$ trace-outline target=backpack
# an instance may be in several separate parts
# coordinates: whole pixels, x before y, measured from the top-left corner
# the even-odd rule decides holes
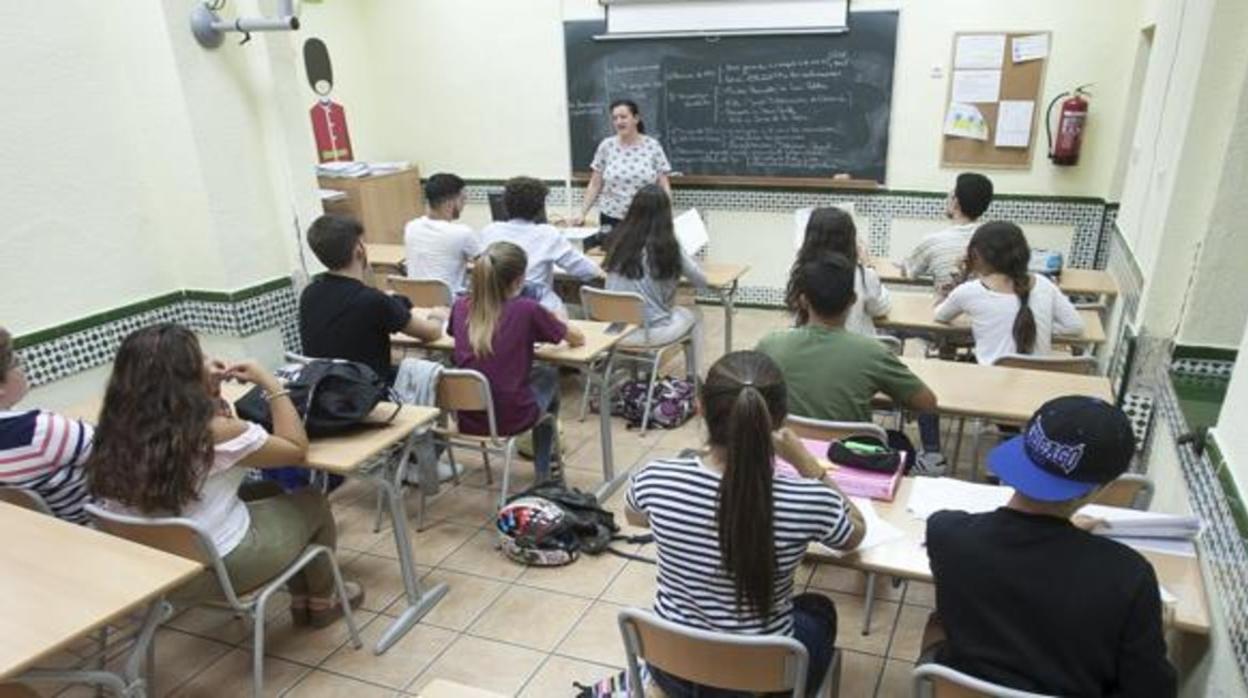
[[[362,424],[378,403],[390,396],[391,392],[385,381],[364,363],[343,360],[315,359],[301,366],[284,368],[281,373],[289,377],[285,385],[310,437],[326,436],[345,432]],[[259,424],[268,431],[272,431],[271,406],[262,389],[257,385],[234,403],[239,418]],[[387,422],[395,417],[401,407],[397,407]]]
[[[687,380],[664,376],[656,381],[652,392],[651,409],[648,426],[669,429],[679,428],[693,416],[695,409],[695,388],[693,383]],[[612,404],[612,414],[626,419],[630,428],[639,428],[642,424],[646,401],[647,380],[639,379],[624,383],[614,394]]]
[[[565,489],[558,484],[541,483],[509,498],[496,517],[496,526],[502,537],[502,550],[510,558],[523,564],[539,566],[555,566],[568,564],[576,560],[581,552],[594,556],[606,551],[619,529],[612,513],[602,509],[594,495],[575,489]]]

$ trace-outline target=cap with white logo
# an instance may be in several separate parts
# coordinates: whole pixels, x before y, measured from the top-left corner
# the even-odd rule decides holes
[[[1002,481],[1024,495],[1042,501],[1065,501],[1081,497],[1099,485],[1112,481],[1127,470],[1135,450],[1134,435],[1128,418],[1120,409],[1099,399],[1082,396],[1066,396],[1046,402],[1030,419],[1022,435],[1005,442],[988,455],[988,465]]]

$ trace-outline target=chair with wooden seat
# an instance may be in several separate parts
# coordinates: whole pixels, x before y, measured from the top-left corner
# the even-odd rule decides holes
[[[996,366],[1081,375],[1095,375],[1098,367],[1096,358],[1088,356],[1074,356],[1066,354],[1037,355],[1008,354],[997,358],[992,365]],[[980,444],[983,428],[983,420],[976,420],[972,434],[972,481],[978,480]]]
[[[95,518],[100,530],[122,538],[202,563],[217,582],[224,601],[205,601],[200,604],[227,608],[238,614],[249,617],[253,625],[253,667],[252,688],[253,696],[263,696],[263,676],[267,604],[273,594],[285,587],[288,580],[318,557],[325,557],[330,563],[334,578],[336,594],[342,607],[352,646],[357,649],[363,646],[350,606],[350,602],[334,552],[327,546],[309,543],[295,560],[272,579],[254,589],[236,589],[222,558],[218,553],[210,535],[195,521],[180,517],[147,518],[118,513],[94,504],[87,504],[85,508]]]
[[[499,497],[499,506],[504,505],[508,496],[512,463],[515,457],[517,438],[541,424],[555,421],[554,416],[544,411],[535,424],[516,434],[499,434],[496,413],[488,379],[478,371],[465,369],[444,369],[438,381],[436,406],[448,414],[468,411],[485,412],[490,433],[482,435],[469,434],[448,426],[436,426],[433,431],[437,442],[446,446],[449,460],[454,463],[452,448],[465,448],[482,454],[487,483],[492,483],[489,455],[494,454],[503,457],[503,474]],[[422,487],[422,504],[418,518],[418,529],[422,526],[427,500]],[[559,461],[556,437],[552,460]]]
[[[618,616],[626,654],[630,696],[645,698],[645,688],[640,677],[640,659],[671,674],[699,684],[733,690],[755,693],[787,692],[796,697],[805,697],[808,655],[804,645],[789,636],[729,634],[688,627],[661,618],[647,610],[625,607]],[[836,696],[839,688],[842,657],[839,649],[835,651],[816,695],[824,697]]]
[[[632,362],[648,367],[649,377],[640,433],[643,437],[647,431],[652,405],[652,394],[658,378],[658,373],[668,351],[679,348],[683,349],[692,379],[696,381],[698,373],[696,353],[692,342],[696,326],[673,341],[659,346],[650,346],[649,338],[651,329],[644,312],[645,302],[639,294],[605,290],[583,285],[580,290],[582,305],[587,318],[594,321],[635,325],[638,329],[631,332],[630,337],[640,337],[645,346],[618,344],[615,350],[604,359],[613,367],[617,361]],[[582,399],[580,419],[584,420],[587,413],[591,390],[596,369],[592,366],[585,371],[585,389]],[[604,382],[611,380],[611,370],[602,372]],[[610,409],[610,405],[600,405],[600,409]]]
[[[1093,503],[1105,505],[1135,509],[1145,511],[1149,509],[1155,489],[1151,480],[1146,476],[1134,473],[1125,473],[1109,483],[1094,498]]]
[[[385,277],[389,286],[395,293],[407,298],[416,308],[448,307],[453,303],[453,293],[450,287],[442,280],[425,278],[411,278],[395,275]]]
[[[930,662],[917,665],[912,672],[914,698],[1054,698],[1056,697],[1007,687],[968,675],[938,663]]]

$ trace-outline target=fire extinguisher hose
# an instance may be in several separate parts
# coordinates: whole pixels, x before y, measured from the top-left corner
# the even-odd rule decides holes
[[[1050,102],[1046,110],[1045,120],[1047,141],[1048,145],[1048,155],[1050,159],[1054,156],[1053,138],[1053,131],[1051,125],[1052,108],[1061,100],[1068,95],[1073,94],[1068,91],[1059,94]]]

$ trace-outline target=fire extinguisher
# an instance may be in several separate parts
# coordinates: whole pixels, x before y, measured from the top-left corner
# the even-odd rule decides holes
[[[1046,115],[1046,128],[1049,146],[1049,157],[1054,165],[1069,166],[1077,164],[1079,157],[1089,104],[1086,98],[1092,95],[1085,90],[1090,84],[1078,86],[1073,92],[1064,92],[1058,95],[1050,102]],[[1051,120],[1054,106],[1061,100],[1069,95],[1061,104],[1055,144]]]

